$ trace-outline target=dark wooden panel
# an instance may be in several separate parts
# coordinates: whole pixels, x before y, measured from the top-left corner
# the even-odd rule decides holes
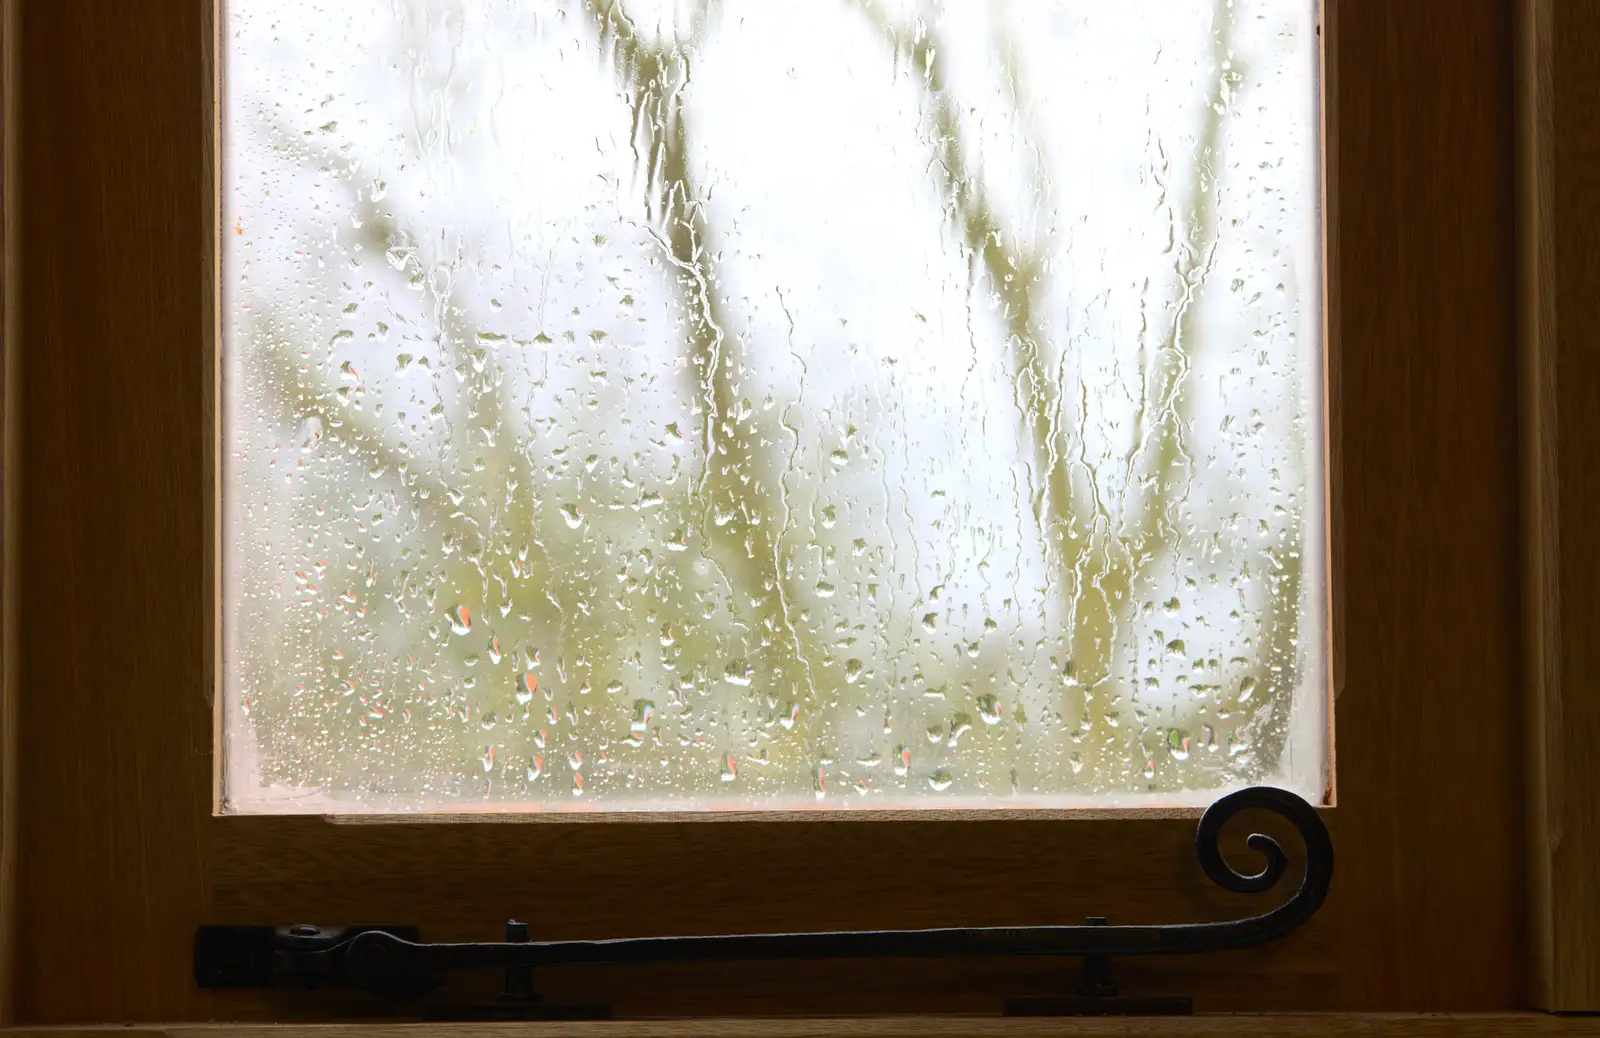
[[[15,702],[20,722],[21,892],[17,921],[20,1018],[114,1021],[204,1016],[207,1003],[192,990],[186,950],[204,891],[211,741],[204,634],[212,594],[203,582],[207,552],[203,456],[206,380],[204,233],[209,184],[204,112],[205,5],[188,0],[142,0],[139,4],[22,2],[17,8],[20,133],[25,144],[12,159],[20,184],[20,336],[17,348],[19,467],[5,475],[16,482],[19,554],[15,571]]]
[[[1491,1010],[1522,1003],[1522,953],[1516,380],[1513,307],[1512,18],[1508,0],[1347,1],[1332,7],[1337,53],[1337,245],[1343,501],[1345,676],[1337,711],[1341,867],[1329,905],[1341,914],[1343,999],[1346,1008]]]
[[[3,536],[0,559],[3,575],[0,605],[0,635],[4,635],[0,656],[0,737],[0,1026],[14,1022],[17,998],[17,915],[20,847],[20,739],[17,697],[11,692],[17,685],[16,565],[18,560],[16,510],[17,482],[13,477],[18,451],[15,365],[19,310],[14,297],[18,287],[18,236],[14,217],[20,195],[14,160],[18,154],[17,111],[16,4],[0,6],[0,119],[3,123],[3,204],[0,208],[0,230],[3,234],[4,274],[0,290],[0,305],[4,319],[3,429],[4,439],[0,476],[3,487],[3,508],[0,512]]]

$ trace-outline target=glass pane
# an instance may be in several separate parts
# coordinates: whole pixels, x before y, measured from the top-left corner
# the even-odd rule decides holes
[[[1316,33],[1314,0],[804,0],[227,0],[225,139],[225,806],[236,812],[1034,807],[1200,802],[1259,781],[1320,797],[1327,772]]]

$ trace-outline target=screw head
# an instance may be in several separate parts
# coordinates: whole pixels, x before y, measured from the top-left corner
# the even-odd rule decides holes
[[[295,924],[288,927],[288,932],[291,936],[300,937],[313,937],[318,936],[321,932],[320,928],[314,925],[308,924]]]

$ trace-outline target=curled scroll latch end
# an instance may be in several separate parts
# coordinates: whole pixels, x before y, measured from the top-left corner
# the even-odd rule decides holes
[[[1205,873],[1218,886],[1230,892],[1252,894],[1273,888],[1288,870],[1289,856],[1274,838],[1260,833],[1251,834],[1245,843],[1265,860],[1261,870],[1253,873],[1240,872],[1224,858],[1220,845],[1221,831],[1233,817],[1247,810],[1266,810],[1292,823],[1306,848],[1305,874],[1298,891],[1284,909],[1295,907],[1308,914],[1323,902],[1331,880],[1333,864],[1332,840],[1318,812],[1302,798],[1286,790],[1273,787],[1250,787],[1221,797],[1206,809],[1196,830],[1196,854]]]

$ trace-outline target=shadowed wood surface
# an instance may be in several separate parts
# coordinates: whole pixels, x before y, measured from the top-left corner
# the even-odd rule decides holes
[[[1600,1018],[1560,1018],[1530,1013],[1471,1016],[1449,1016],[1302,1014],[1168,1018],[986,1019],[921,1016],[911,1017],[757,1020],[747,1019],[566,1023],[510,1023],[403,1025],[378,1023],[334,1025],[232,1025],[0,1031],[21,1038],[104,1038],[111,1035],[164,1036],[171,1038],[410,1038],[423,1035],[482,1038],[810,1038],[1052,1038],[1056,1036],[1168,1038],[1390,1038],[1506,1038],[1600,1034]]]
[[[1600,6],[1521,0],[1519,46],[1520,341],[1523,371],[1525,677],[1528,793],[1531,983],[1534,1005],[1557,1010],[1600,1010],[1600,751],[1600,700],[1593,677],[1600,666],[1600,541],[1600,338],[1591,315],[1600,292],[1600,69],[1593,58],[1600,46]]]
[[[1341,1003],[1345,1008],[1490,1009],[1522,1005],[1523,953],[1518,669],[1517,446],[1513,295],[1512,10],[1506,2],[1353,2],[1329,5],[1338,118],[1331,147],[1336,160],[1339,341],[1333,355],[1342,396],[1335,422],[1341,458],[1345,674],[1337,705],[1339,866],[1329,904],[1340,922]]]
[[[22,407],[14,422],[18,465],[11,471],[17,558],[9,568],[7,686],[18,723],[18,909],[13,920],[17,1002],[6,1015],[19,1020],[157,1019],[205,1016],[208,1001],[193,990],[188,961],[189,931],[207,891],[211,726],[206,616],[213,600],[204,581],[209,483],[205,470],[206,298],[208,167],[204,72],[209,4],[192,0],[155,0],[134,5],[21,0],[12,7],[19,148],[6,156],[20,196],[15,215],[22,289],[11,362]]]

